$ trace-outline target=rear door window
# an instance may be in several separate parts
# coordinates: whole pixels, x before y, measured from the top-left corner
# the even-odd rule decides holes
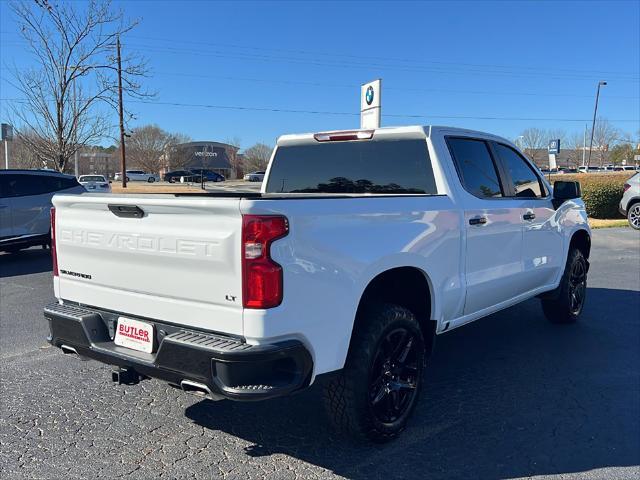
[[[5,175],[5,183],[3,195],[9,197],[32,196],[47,193],[47,183],[44,181],[46,177],[42,175],[36,175],[25,173],[18,173]]]
[[[437,194],[436,186],[425,140],[382,140],[331,142],[278,147],[273,160],[266,189],[266,193],[288,193],[367,194]]]
[[[65,177],[49,176],[43,178],[44,182],[46,186],[46,192],[55,192],[67,189],[72,188],[79,185],[78,181],[73,177]]]
[[[449,137],[447,142],[459,175],[461,183],[466,190],[473,195],[480,198],[497,198],[503,196],[503,192],[500,182],[497,168],[491,156],[488,145],[485,141],[471,138]]]
[[[546,195],[540,179],[533,169],[523,157],[510,147],[502,144],[494,143],[495,151],[502,161],[510,177],[514,196],[524,198],[540,198]]]

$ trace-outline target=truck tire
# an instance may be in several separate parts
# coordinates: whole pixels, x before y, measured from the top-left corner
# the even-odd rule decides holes
[[[572,249],[569,253],[564,272],[559,285],[554,293],[547,298],[541,300],[543,311],[548,320],[554,323],[574,323],[578,318],[583,308],[586,297],[588,263],[580,250],[576,249]]]
[[[384,442],[397,437],[404,429],[418,400],[426,355],[423,337],[415,316],[405,308],[390,304],[382,304],[367,309],[354,330],[349,353],[343,370],[325,385],[324,402],[334,427],[339,431],[361,440]]]

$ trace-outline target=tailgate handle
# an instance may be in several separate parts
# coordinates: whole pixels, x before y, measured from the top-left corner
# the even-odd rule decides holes
[[[119,205],[109,204],[108,207],[110,211],[114,214],[119,217],[128,218],[141,218],[144,216],[144,212],[141,208],[136,205]]]

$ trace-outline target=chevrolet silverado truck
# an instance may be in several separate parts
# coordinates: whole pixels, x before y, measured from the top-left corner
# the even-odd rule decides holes
[[[53,283],[56,301],[43,310],[50,327],[49,342],[67,353],[113,365],[112,380],[129,385],[153,376],[187,392],[212,398],[251,401],[293,394],[322,379],[325,403],[336,428],[360,438],[386,442],[404,430],[418,400],[425,370],[436,336],[533,297],[540,297],[544,315],[553,323],[572,323],[580,316],[585,300],[591,234],[578,182],[555,182],[553,189],[537,168],[509,141],[487,133],[444,127],[400,127],[281,136],[276,143],[260,192],[126,195],[55,195],[52,222]]]

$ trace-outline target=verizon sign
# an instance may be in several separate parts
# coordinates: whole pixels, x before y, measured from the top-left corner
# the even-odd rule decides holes
[[[193,154],[197,157],[217,157],[219,153],[215,152],[201,151],[197,151]]]

